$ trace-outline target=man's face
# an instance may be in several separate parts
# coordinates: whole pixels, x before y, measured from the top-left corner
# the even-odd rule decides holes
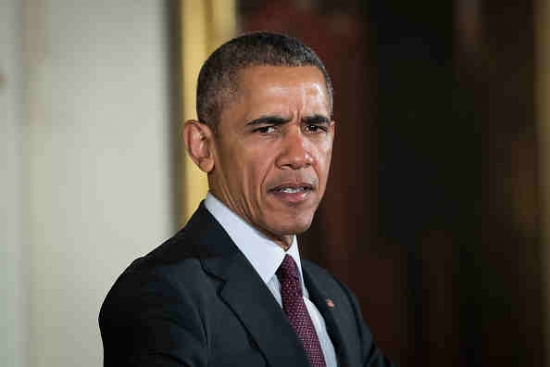
[[[330,118],[328,95],[322,73],[313,66],[299,67],[256,66],[246,68],[239,73],[239,87],[235,97],[225,103],[214,142],[214,167],[210,176],[211,191],[235,212],[253,226],[283,246],[287,246],[291,235],[301,233],[308,229],[325,190],[329,170],[334,132],[334,123]]]

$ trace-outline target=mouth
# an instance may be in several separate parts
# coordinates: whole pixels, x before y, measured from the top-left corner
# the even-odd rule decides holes
[[[286,183],[280,184],[268,190],[271,192],[295,193],[308,191],[312,191],[314,188],[312,184],[308,183],[301,182],[299,183]]]
[[[290,204],[298,204],[307,200],[310,195],[314,190],[314,185],[307,183],[288,183],[279,185],[269,190],[268,192],[273,195],[277,198],[285,203]]]

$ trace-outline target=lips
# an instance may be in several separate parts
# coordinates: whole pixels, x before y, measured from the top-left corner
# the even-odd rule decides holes
[[[273,195],[279,200],[286,204],[294,205],[299,204],[305,201],[309,198],[311,193],[315,190],[313,184],[300,182],[301,183],[286,183],[280,184],[268,190],[269,193]]]
[[[271,192],[279,192],[293,194],[306,191],[312,191],[313,189],[313,185],[308,183],[289,183],[285,184],[282,184],[275,187],[269,190]]]

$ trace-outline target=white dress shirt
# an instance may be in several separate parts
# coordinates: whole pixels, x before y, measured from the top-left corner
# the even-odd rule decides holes
[[[302,287],[304,301],[308,312],[311,318],[323,351],[327,367],[337,367],[337,362],[334,347],[327,332],[325,322],[321,314],[314,304],[309,299],[309,294],[304,283],[297,239],[294,235],[292,244],[286,252],[274,242],[252,227],[213,195],[208,193],[205,200],[205,206],[221,225],[248,260],[271,292],[282,308],[282,301],[279,282],[276,273],[286,254],[292,256],[299,270],[300,280]]]

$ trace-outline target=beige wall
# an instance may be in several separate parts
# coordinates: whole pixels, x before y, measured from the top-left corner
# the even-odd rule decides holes
[[[27,365],[25,349],[28,325],[28,312],[25,308],[28,304],[28,283],[25,278],[28,267],[24,258],[27,256],[23,233],[22,203],[23,199],[22,158],[22,85],[21,48],[22,42],[19,30],[21,15],[17,0],[0,0],[0,331],[0,364],[18,367]]]
[[[164,2],[143,0],[92,1],[56,0],[0,0],[0,74],[5,77],[0,89],[0,108],[2,112],[0,124],[0,193],[2,202],[0,236],[1,297],[0,310],[0,364],[8,366],[101,366],[102,351],[97,319],[100,304],[111,284],[131,260],[158,245],[171,232],[170,151]]]

